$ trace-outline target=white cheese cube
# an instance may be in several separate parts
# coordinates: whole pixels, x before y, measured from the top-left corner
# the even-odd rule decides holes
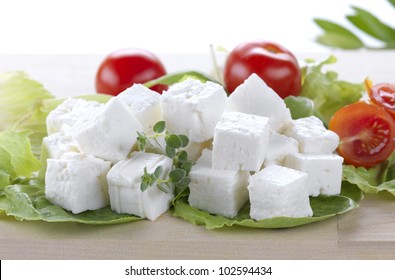
[[[62,155],[69,152],[73,152],[78,153],[80,152],[78,148],[77,144],[69,135],[65,135],[61,132],[57,132],[57,133],[52,134],[43,138],[43,146],[42,153],[46,154],[47,158],[58,159],[62,157]]]
[[[214,128],[220,117],[227,106],[227,97],[226,93],[221,85],[209,81],[205,83],[192,79],[188,79],[169,88],[169,90],[162,93],[161,100],[163,117],[166,122],[168,130],[173,133],[180,134],[185,134],[191,141],[198,142],[203,142],[208,140],[213,137],[214,132]]]
[[[70,136],[64,135],[61,131],[56,133],[52,134],[43,138],[40,161],[41,161],[41,167],[39,173],[40,178],[44,178],[47,167],[47,159],[51,158],[52,159],[57,159],[61,158],[64,154],[72,152],[74,153],[78,153],[80,152],[78,148],[77,144]]]
[[[148,173],[153,173],[158,166],[163,166],[163,172],[159,179],[167,178],[172,166],[172,160],[165,156],[151,153],[139,152],[134,152],[130,159],[121,161],[115,164],[108,173],[107,178],[109,187],[110,203],[112,209],[118,213],[124,213],[136,215],[142,218],[146,218],[152,221],[156,219],[170,208],[171,202],[174,196],[173,191],[174,188],[171,184],[168,194],[159,189],[156,184],[143,191],[141,189],[141,178],[144,173],[145,166]]]
[[[114,163],[127,157],[132,147],[135,143],[137,138],[137,131],[143,130],[143,128],[139,121],[123,106],[119,99],[113,98],[102,107],[86,121],[85,120],[77,122],[70,131],[70,134],[77,143],[80,150],[84,153],[91,154],[97,157],[110,161]]]
[[[189,141],[188,145],[184,148],[182,149],[186,151],[188,155],[188,159],[193,162],[195,162],[201,155],[204,148],[204,144],[207,142],[200,143],[191,141]]]
[[[245,204],[248,200],[247,183],[248,185],[249,172],[245,171],[227,170],[216,170],[212,168],[212,155],[211,151],[206,149],[193,167],[189,175],[191,179],[191,183],[189,184],[190,192],[188,200],[190,205],[201,210],[214,214],[220,215],[231,218],[236,216],[238,212]]]
[[[268,118],[231,111],[225,111],[220,120],[217,124],[214,131],[213,154],[213,168],[218,169],[238,170],[259,171],[264,161],[268,143],[270,127]]]
[[[342,177],[342,168],[343,158],[335,154],[327,155],[303,154],[298,153],[287,155],[284,164],[285,166],[305,172],[309,174],[307,181],[308,193],[311,196],[318,196],[319,194],[330,195],[340,194]]]
[[[311,208],[307,191],[306,182],[308,174],[300,171],[277,165],[270,165],[250,177],[248,186],[250,203],[251,203],[250,214],[250,218],[257,220],[281,216],[292,217],[307,217],[312,216],[313,213]]]
[[[45,194],[47,199],[54,204],[59,206],[76,214],[89,210],[95,210],[105,207],[109,205],[108,187],[107,186],[106,175],[110,168],[110,162],[88,155],[77,153],[67,153],[60,159],[47,159],[47,168],[45,176]]]
[[[239,85],[229,97],[228,102],[230,110],[238,111],[244,113],[257,115],[270,118],[270,123],[273,130],[281,132],[288,127],[292,119],[290,112],[282,98],[277,95],[260,77],[255,74],[252,74],[247,78],[243,84]]]
[[[270,136],[267,150],[265,158],[264,167],[272,164],[283,165],[284,161],[286,155],[294,153],[298,153],[298,142],[294,139],[290,137],[280,134],[273,132]]]
[[[148,132],[152,131],[153,126],[159,121],[163,119],[161,106],[160,103],[160,94],[140,84],[134,84],[133,86],[120,93],[117,97],[128,109],[140,122],[144,126],[144,131]]]
[[[314,116],[309,116],[311,117],[302,118],[292,121],[292,125],[286,133],[289,136],[295,139],[299,142],[299,150],[301,153],[312,154],[330,154],[334,152],[338,146],[339,142],[339,138],[337,134],[332,131],[326,129],[321,120]]]
[[[48,135],[50,135],[59,132],[66,127],[72,127],[77,121],[81,121],[81,119],[86,119],[96,111],[103,105],[95,101],[88,101],[83,99],[77,98],[68,98],[53,110],[49,113],[46,119],[47,131]]]

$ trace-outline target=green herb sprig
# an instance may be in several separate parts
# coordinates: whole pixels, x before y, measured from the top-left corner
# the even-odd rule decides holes
[[[377,40],[383,43],[383,45],[378,47],[373,47],[368,45],[364,42],[353,32],[349,29],[337,23],[325,19],[315,18],[314,21],[324,32],[323,34],[317,37],[316,41],[320,44],[331,47],[343,49],[358,49],[362,48],[369,49],[395,49],[395,28],[386,24],[370,12],[359,7],[353,6],[351,7],[355,14],[346,15],[346,19],[355,27],[364,33]],[[395,0],[386,0],[394,7],[395,7]]]
[[[156,133],[150,136],[143,132],[138,132],[137,140],[139,149],[142,151],[146,150],[149,145],[154,146],[153,141],[163,149],[167,157],[171,158],[173,161],[173,165],[171,170],[169,173],[167,178],[161,179],[163,172],[163,166],[158,166],[153,173],[148,173],[146,166],[144,169],[144,173],[141,177],[141,190],[144,191],[150,187],[156,185],[162,192],[169,193],[172,184],[174,184],[176,194],[180,193],[187,188],[191,180],[188,176],[192,166],[192,162],[188,159],[188,155],[184,148],[188,145],[189,141],[188,136],[181,134],[173,134],[166,131],[166,125],[165,121],[159,121],[154,125],[153,130]],[[158,139],[164,138],[166,146],[164,148]]]

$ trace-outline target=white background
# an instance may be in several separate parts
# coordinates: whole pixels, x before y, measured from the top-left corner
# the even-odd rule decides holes
[[[116,261],[95,261],[5,261],[1,271],[2,279],[6,280],[13,279],[34,279],[49,280],[56,279],[60,280],[67,279],[85,279],[106,280],[110,279],[114,280],[123,279],[168,279],[172,280],[183,279],[197,279],[201,280],[224,279],[267,279],[274,280],[295,279],[314,280],[318,279],[322,280],[345,279],[384,279],[391,275],[394,262],[390,260],[386,261],[365,260],[357,261],[343,261],[325,260],[317,261],[295,260],[216,260],[188,260],[186,261],[174,260]],[[152,269],[165,268],[178,269],[181,265],[186,272],[190,269],[209,269],[210,275],[200,276],[149,276],[125,275],[125,270],[131,266],[135,268],[148,268]],[[271,267],[273,273],[264,275],[250,274],[237,276],[227,275],[219,276],[219,267],[230,267],[228,266],[241,267]]]
[[[63,0],[0,0],[0,73],[17,70],[25,71],[29,76],[43,84],[49,91],[57,96],[76,96],[95,92],[94,84],[95,74],[101,62],[107,54],[118,49],[132,47],[144,48],[158,54],[168,73],[191,69],[211,73],[213,64],[209,54],[210,44],[230,50],[243,41],[260,39],[278,42],[295,53],[301,62],[306,58],[324,59],[333,53],[339,62],[329,68],[338,72],[341,79],[354,82],[362,82],[367,76],[376,82],[394,82],[395,63],[387,63],[395,60],[395,52],[372,51],[340,52],[319,45],[313,41],[322,32],[313,21],[313,18],[325,18],[342,24],[355,31],[366,41],[373,45],[378,43],[356,29],[344,18],[348,14],[352,14],[351,4],[367,9],[395,28],[395,9],[385,0],[217,0]],[[221,62],[224,53],[217,53],[217,59]]]
[[[319,52],[328,50],[314,42],[314,38],[321,33],[319,28],[313,23],[312,18],[319,17],[333,20],[353,28],[345,19],[345,15],[352,13],[351,5],[358,6],[369,10],[391,25],[395,26],[395,11],[386,0],[262,0],[193,0],[70,0],[66,1],[46,0],[0,0],[0,54],[105,54],[120,48],[131,47],[142,47],[157,53],[206,53],[210,44],[231,49],[244,40],[265,39],[280,43],[295,52]]]

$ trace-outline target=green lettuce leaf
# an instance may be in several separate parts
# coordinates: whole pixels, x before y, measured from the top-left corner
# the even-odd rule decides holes
[[[37,158],[40,151],[42,137],[45,131],[45,117],[40,110],[43,101],[45,100],[54,98],[54,96],[45,89],[41,84],[36,81],[31,79],[26,73],[19,71],[15,71],[13,72],[7,72],[0,75],[0,131],[3,131],[11,127],[15,127],[19,129],[31,129],[32,132],[30,136],[33,153]],[[44,126],[40,125],[35,125],[31,128],[26,125],[26,121],[30,119],[36,121],[39,120],[44,120]]]
[[[88,211],[78,214],[74,214],[58,206],[54,205],[47,200],[45,196],[44,182],[38,179],[32,180],[24,180],[17,184],[7,186],[0,193],[0,212],[3,212],[7,215],[12,216],[19,220],[40,220],[48,222],[73,222],[96,225],[110,224],[114,224],[130,222],[141,220],[141,218],[133,215],[122,214],[118,214],[107,207],[96,210]]]
[[[4,170],[0,170],[0,190],[5,186],[9,185],[11,181],[11,177],[9,173],[8,172]],[[1,162],[0,164],[1,166]]]
[[[393,195],[395,195],[395,151],[386,161],[373,167],[369,168],[360,167],[356,167],[352,165],[343,165],[343,179],[349,182],[358,186],[362,191],[366,193],[375,194],[382,191],[387,191]]]
[[[310,63],[302,69],[303,75],[303,84],[300,96],[306,97],[314,101],[315,115],[323,120],[326,125],[335,112],[346,105],[350,104],[359,100],[362,96],[364,89],[363,83],[356,84],[343,81],[338,79],[338,74],[333,71],[329,71],[323,72],[322,68],[326,65],[331,64],[336,62],[336,58],[334,56],[330,56],[329,58],[317,64]]]
[[[16,71],[14,72],[7,72],[0,75],[0,129],[2,131],[13,126],[22,119],[29,116],[38,102],[45,99],[53,98],[53,95],[48,92],[40,83],[29,78],[27,74],[20,71]]]
[[[19,177],[30,177],[32,174],[40,169],[40,161],[32,154],[30,146],[29,136],[30,132],[26,131],[16,131],[13,127],[0,133],[0,188],[10,184],[11,182]]]
[[[215,82],[212,78],[205,74],[200,72],[194,71],[190,70],[192,71],[187,71],[171,73],[166,75],[150,81],[144,84],[144,86],[149,87],[150,87],[161,84],[162,85],[169,85],[169,86],[174,84],[185,80],[189,78],[200,80],[202,82],[210,81],[214,81]]]
[[[307,217],[296,218],[286,217],[276,217],[265,219],[258,221],[251,219],[249,215],[250,206],[249,202],[240,210],[237,216],[231,219],[218,215],[211,214],[193,207],[188,204],[188,193],[187,191],[177,197],[173,202],[174,206],[173,215],[181,218],[195,225],[204,225],[208,229],[214,229],[221,228],[226,226],[230,227],[236,225],[245,227],[264,228],[289,228],[308,224],[324,220],[332,217],[336,215],[345,213],[358,207],[358,203],[363,197],[362,191],[357,187],[347,182],[343,182],[341,195],[310,197],[310,204],[313,210],[313,217]]]

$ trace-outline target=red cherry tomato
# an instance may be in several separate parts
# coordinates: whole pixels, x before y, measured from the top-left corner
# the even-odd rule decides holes
[[[385,109],[386,109],[389,114],[395,119],[395,84],[387,83],[381,83],[374,85],[373,86],[370,80],[365,80],[365,85],[367,89],[370,100],[374,103],[381,106]]]
[[[357,166],[370,167],[384,161],[391,155],[395,148],[395,123],[391,116],[387,113],[385,109],[375,104],[370,104],[360,101],[346,106],[340,109],[334,114],[329,123],[329,129],[337,133],[340,138],[340,143],[338,148],[338,152],[344,159],[346,164],[351,164]]]
[[[96,75],[95,85],[97,93],[104,93],[113,95],[117,95],[135,83],[143,83],[162,76],[166,74],[166,71],[163,65],[157,56],[150,52],[142,49],[132,48],[127,49],[122,49],[109,54],[100,65]],[[160,93],[168,88],[164,85],[158,85],[150,88]]]
[[[243,43],[237,46],[229,55],[226,61],[224,69],[224,78],[225,86],[228,92],[232,93],[236,87],[243,83],[252,73],[256,73],[260,77],[280,96],[284,98],[290,95],[298,95],[301,90],[301,71],[296,58],[289,50],[278,44],[265,41],[256,41]]]

